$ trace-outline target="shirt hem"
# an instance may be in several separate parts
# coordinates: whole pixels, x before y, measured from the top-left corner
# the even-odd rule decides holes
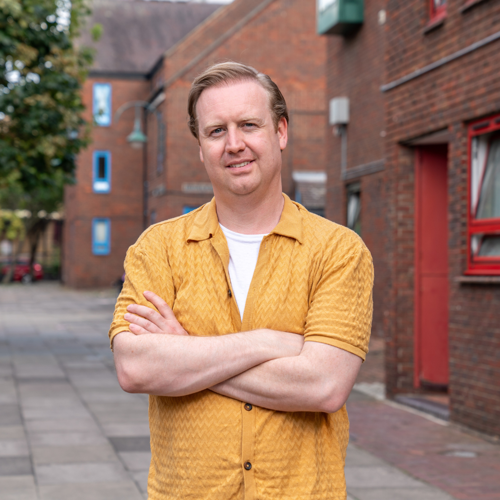
[[[117,334],[124,332],[128,332],[129,330],[127,327],[123,326],[121,327],[116,327],[114,328],[109,332],[110,346],[111,351],[113,351],[113,341]]]
[[[360,349],[345,342],[330,338],[323,335],[316,334],[305,337],[305,342],[310,341],[322,343],[336,347],[349,352],[356,355],[361,358],[364,363],[366,357],[366,353]]]

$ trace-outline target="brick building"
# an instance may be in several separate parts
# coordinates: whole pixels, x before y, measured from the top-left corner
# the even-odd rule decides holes
[[[365,3],[362,23],[353,23],[353,27],[326,36],[328,51],[327,80],[327,96],[333,107],[328,126],[327,163],[327,197],[326,214],[327,218],[346,225],[360,234],[372,253],[375,268],[373,336],[382,338],[384,329],[384,305],[388,276],[385,241],[381,236],[384,232],[385,200],[379,195],[383,188],[385,160],[384,143],[385,132],[384,117],[384,97],[380,90],[384,78],[385,12],[386,0],[373,0]],[[338,116],[335,107],[345,100],[348,111],[347,124],[342,116]]]
[[[214,62],[233,60],[249,64],[270,75],[283,91],[290,111],[289,145],[284,153],[284,191],[318,213],[324,213],[325,197],[325,152],[326,109],[325,86],[326,40],[316,34],[315,17],[315,0],[236,0],[222,7],[210,4],[130,1],[119,4],[110,0],[100,0],[94,8],[92,21],[103,24],[104,34],[97,47],[97,60],[83,91],[89,120],[94,113],[93,144],[79,156],[76,186],[68,187],[66,195],[66,226],[64,262],[64,281],[72,287],[108,286],[122,274],[126,250],[149,224],[180,215],[211,200],[212,188],[199,157],[198,146],[187,127],[187,96],[193,78]],[[141,101],[136,110],[142,130],[147,136],[147,146],[135,151],[126,141],[134,125],[134,109],[124,104]],[[184,26],[184,38],[179,30],[179,25]],[[123,111],[116,120],[116,110]]]
[[[375,325],[382,326],[386,342],[386,377],[388,394],[394,397],[406,393],[423,394],[448,392],[450,420],[493,435],[500,435],[500,239],[500,82],[497,69],[500,65],[500,4],[489,0],[390,0],[365,2],[364,19],[350,20],[343,25],[338,18],[330,17],[329,22],[337,33],[351,23],[352,29],[340,39],[336,36],[329,40],[329,76],[328,97],[350,96],[351,116],[347,129],[349,136],[347,167],[341,172],[339,157],[332,154],[328,187],[329,198],[327,213],[333,218],[347,221],[347,199],[355,190],[349,188],[351,169],[367,161],[376,160],[381,150],[377,134],[384,129],[383,171],[362,177],[357,189],[361,199],[361,233],[371,247],[376,261],[383,259],[382,272],[385,290],[376,289],[381,315],[375,318]],[[353,142],[358,132],[369,142],[353,153]],[[376,112],[357,94],[360,86],[378,108]],[[366,52],[375,46],[386,59],[374,61]],[[351,87],[343,89],[337,78],[342,79],[342,73],[351,79]],[[320,5],[325,9],[344,3],[340,0],[327,0]],[[340,140],[332,136],[330,151],[341,150]],[[333,119],[343,119],[338,102],[333,108]],[[385,125],[375,117],[381,108],[385,108]],[[374,224],[380,241],[370,242]],[[386,28],[375,34],[377,22]],[[378,96],[376,89],[382,77],[383,81]],[[362,55],[355,59],[357,49]]]
[[[74,287],[96,287],[109,286],[123,274],[123,260],[127,249],[137,238],[143,229],[144,198],[143,193],[144,155],[141,150],[132,149],[126,141],[133,127],[135,115],[133,109],[124,112],[117,121],[116,112],[127,103],[147,100],[151,93],[151,72],[160,56],[220,7],[220,5],[108,0],[97,0],[94,4],[89,26],[99,22],[103,27],[103,34],[98,43],[92,43],[89,34],[84,34],[80,43],[95,47],[96,53],[93,67],[83,89],[83,100],[86,107],[86,119],[90,122],[95,119],[91,146],[79,155],[77,164],[76,185],[67,187],[65,194],[65,222],[63,252],[63,282]]]
[[[280,88],[288,104],[290,117],[289,142],[283,156],[283,189],[293,198],[298,198],[312,210],[323,213],[325,193],[325,134],[326,112],[325,83],[326,41],[317,36],[314,23],[315,0],[235,0],[199,26],[187,37],[164,55],[152,77],[153,87],[150,101],[157,104],[153,112],[149,113],[148,130],[151,136],[148,149],[148,179],[150,188],[149,209],[151,223],[177,216],[205,203],[212,198],[211,185],[199,157],[198,145],[187,127],[187,97],[192,80],[206,68],[217,62],[232,60],[248,64],[270,75]],[[164,134],[157,132],[160,124],[157,114],[163,118]]]

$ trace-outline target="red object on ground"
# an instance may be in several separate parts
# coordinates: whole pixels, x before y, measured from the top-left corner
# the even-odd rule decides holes
[[[15,267],[13,277],[13,281],[20,281],[27,282],[31,281],[30,274],[29,275],[30,269],[28,262],[18,262]],[[33,281],[38,281],[42,279],[44,275],[43,270],[41,264],[35,263],[33,269]],[[4,275],[8,272],[9,266],[8,264],[2,267],[1,274]]]

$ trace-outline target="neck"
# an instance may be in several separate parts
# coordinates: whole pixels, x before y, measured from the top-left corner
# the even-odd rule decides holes
[[[233,231],[242,234],[266,234],[271,232],[279,222],[284,205],[284,199],[281,190],[271,193],[267,193],[266,197],[262,199],[258,199],[252,194],[244,196],[238,196],[236,200],[229,200],[224,197],[219,197],[215,194],[217,213],[220,224]]]

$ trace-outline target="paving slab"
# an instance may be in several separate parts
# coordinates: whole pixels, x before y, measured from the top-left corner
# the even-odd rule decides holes
[[[453,500],[453,497],[441,491],[432,488],[420,487],[412,489],[390,488],[351,489],[350,494],[352,500]]]
[[[67,464],[35,465],[35,476],[39,485],[50,484],[71,484],[107,482],[118,482],[127,480],[130,476],[125,470],[121,463],[96,462],[95,463]]]
[[[146,452],[140,451],[138,452],[119,452],[119,455],[127,470],[135,472],[140,471],[148,471],[150,466],[151,458],[151,452]]]
[[[107,443],[103,444],[61,446],[32,447],[32,451],[33,461],[35,465],[61,464],[103,462],[118,462],[118,458],[112,446]]]
[[[150,458],[147,396],[127,394],[121,390],[117,382],[107,336],[116,298],[115,291],[73,291],[54,283],[38,283],[30,287],[18,285],[0,286],[0,500],[134,500],[147,498],[147,480]],[[349,500],[474,500],[499,498],[496,475],[500,476],[500,462],[489,444],[460,432],[452,438],[446,437],[448,428],[418,415],[395,410],[384,399],[381,350],[376,341],[358,379],[360,389],[376,382],[379,401],[359,391],[354,391],[347,406],[351,420],[351,440],[346,459],[346,475]],[[464,474],[465,463],[472,469]]]
[[[0,456],[0,476],[16,476],[31,475],[33,472],[32,467],[31,460],[29,456]]]
[[[0,484],[1,500],[38,500],[34,478],[32,475],[24,475],[26,476],[4,477],[0,477]]]
[[[29,456],[30,452],[25,438],[21,439],[10,440],[0,439],[0,457],[16,457]]]
[[[40,500],[134,500],[143,500],[143,496],[134,482],[127,480],[118,482],[79,484],[77,488],[72,484],[44,485],[40,486]]]

